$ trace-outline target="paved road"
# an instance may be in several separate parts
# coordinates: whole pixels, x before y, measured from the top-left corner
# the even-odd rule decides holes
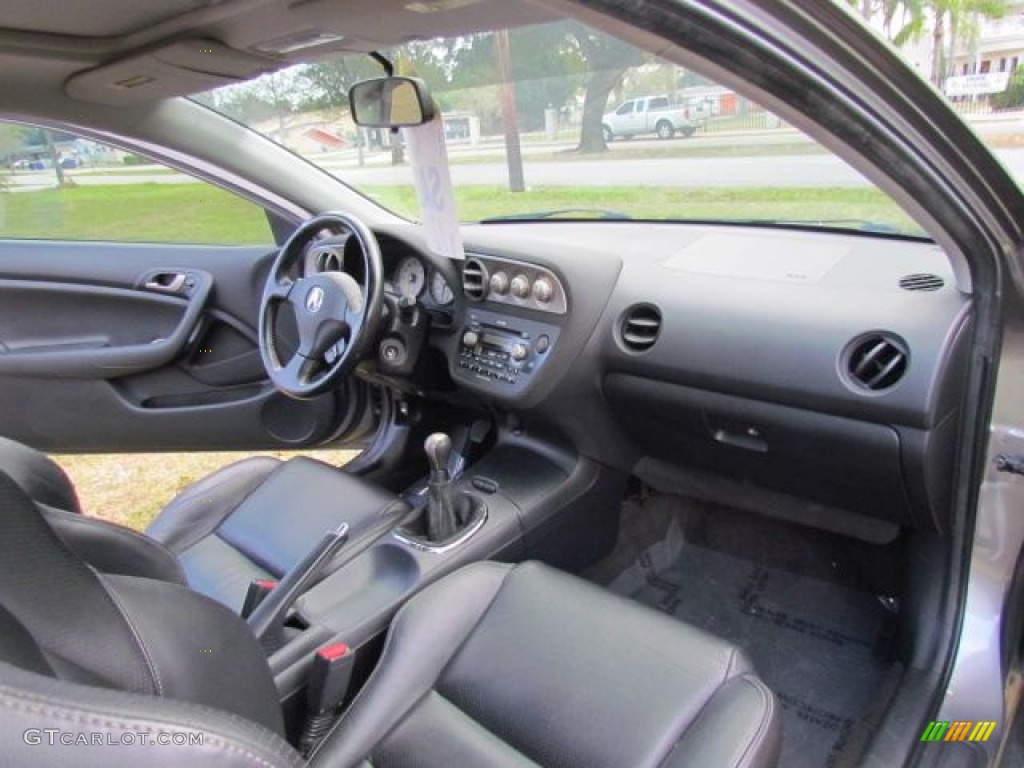
[[[776,156],[645,158],[531,162],[526,158],[525,173],[527,185],[546,186],[662,186],[684,188],[711,187],[861,187],[871,184],[837,157],[827,154],[789,155]],[[408,166],[375,165],[363,167],[339,167],[333,171],[342,179],[357,186],[412,184],[412,175]],[[477,162],[452,165],[453,182],[457,185],[504,185],[507,181],[507,170],[503,161],[479,158]],[[179,174],[74,174],[76,183],[82,185],[155,183],[182,183],[190,178]],[[1024,147],[995,150],[1015,178],[1024,183]],[[17,187],[29,189],[53,186],[52,172],[14,174],[11,179]]]
[[[852,187],[868,184],[862,177],[840,161],[827,155],[790,155],[731,158],[718,157],[625,159],[612,161],[580,160],[526,163],[524,173],[527,185],[548,186],[592,186],[751,187]],[[503,162],[452,165],[453,184],[501,185],[507,183],[507,170]],[[365,184],[408,184],[413,180],[408,167],[348,169],[338,176],[357,186]]]

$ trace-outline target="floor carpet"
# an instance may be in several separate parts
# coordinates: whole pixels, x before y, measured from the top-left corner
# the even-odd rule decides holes
[[[767,685],[774,690],[783,707],[782,768],[836,766],[856,727],[877,701],[886,684],[893,606],[875,595],[843,584],[799,574],[689,543],[683,535],[683,526],[673,520],[660,540],[639,552],[634,561],[610,581],[609,588],[742,646]]]

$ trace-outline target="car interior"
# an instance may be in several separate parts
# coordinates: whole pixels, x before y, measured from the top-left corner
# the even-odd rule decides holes
[[[407,42],[572,17],[738,83],[826,141],[811,104],[789,103],[741,59],[722,70],[713,57],[730,38],[708,3],[700,10],[614,2],[171,0],[104,3],[25,3],[0,11],[0,81],[5,117],[73,130],[157,159],[261,204],[278,236],[277,247],[0,240],[0,507],[5,521],[0,588],[0,699],[5,758],[24,765],[118,765],[343,766],[835,766],[911,751],[949,639],[950,593],[962,532],[959,497],[980,307],[960,242],[935,225],[935,211],[866,160],[862,167],[936,236],[718,222],[494,221],[461,226],[465,260],[435,254],[420,225],[391,213],[267,141],[183,97],[326,53],[363,57]],[[86,516],[67,477],[46,452],[238,450],[354,445],[363,452],[342,469],[311,458],[250,458],[213,473],[175,497],[142,534]],[[103,746],[39,753],[22,735],[32,728],[103,732]],[[137,734],[164,731],[205,735],[204,741],[148,748]],[[681,14],[687,31],[658,26],[659,14]],[[832,133],[838,150],[855,141]]]

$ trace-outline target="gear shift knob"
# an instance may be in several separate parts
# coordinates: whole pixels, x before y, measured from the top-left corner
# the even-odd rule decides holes
[[[449,540],[457,531],[458,527],[452,495],[452,484],[448,469],[452,445],[450,437],[443,433],[434,433],[427,437],[424,447],[430,466],[430,474],[428,488],[428,501],[426,509],[426,524],[428,539],[433,542],[441,542]]]
[[[431,470],[431,474],[440,479],[439,475],[443,473],[447,476],[452,445],[451,439],[447,434],[438,432],[428,436],[424,444],[424,448]]]

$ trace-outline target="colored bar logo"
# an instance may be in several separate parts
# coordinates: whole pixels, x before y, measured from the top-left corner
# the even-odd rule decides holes
[[[922,734],[920,741],[925,742],[936,742],[940,741],[953,742],[984,742],[988,740],[998,723],[994,721],[931,721]]]

